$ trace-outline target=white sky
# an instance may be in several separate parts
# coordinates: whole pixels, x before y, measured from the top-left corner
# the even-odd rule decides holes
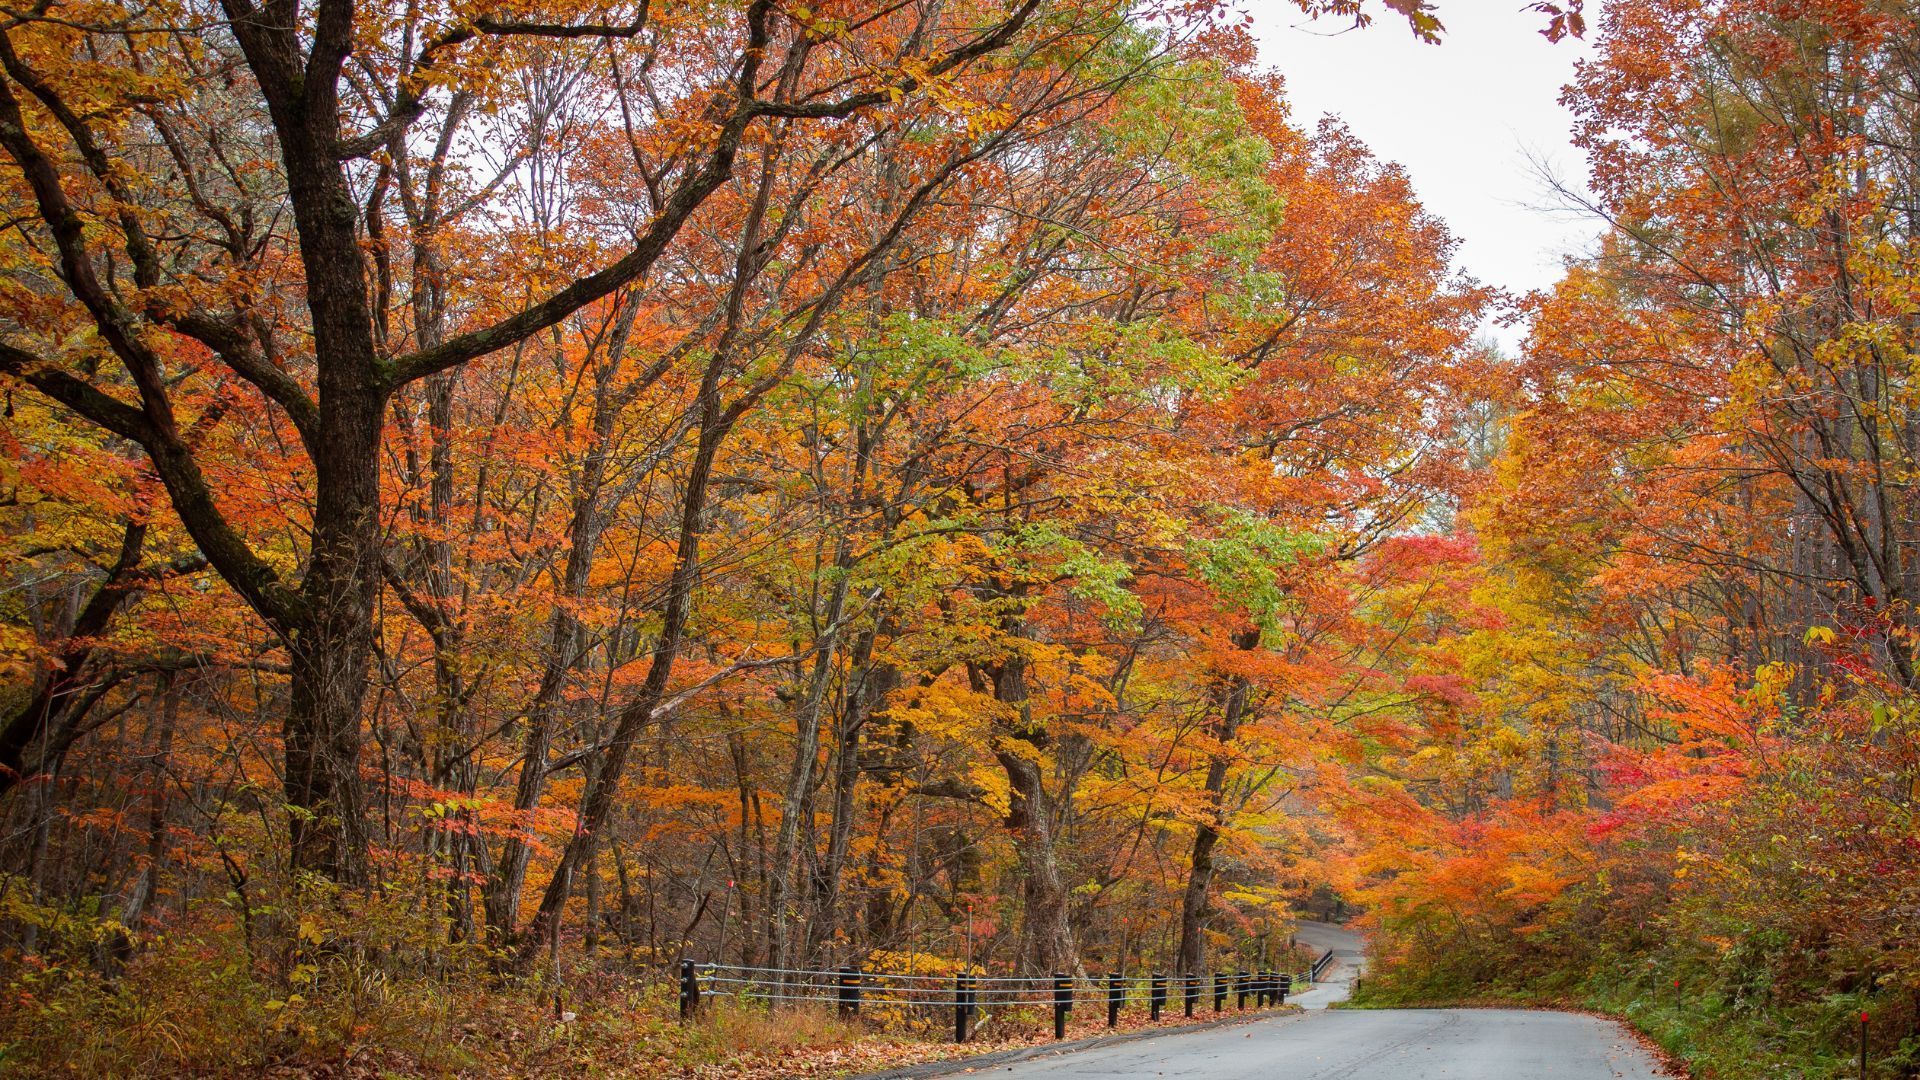
[[[1447,27],[1440,46],[1417,42],[1397,14],[1377,4],[1372,26],[1353,31],[1343,19],[1309,20],[1285,0],[1245,0],[1254,16],[1262,63],[1284,75],[1296,123],[1312,128],[1325,113],[1337,114],[1378,156],[1404,165],[1425,206],[1445,220],[1461,243],[1455,262],[1481,281],[1518,292],[1547,286],[1559,277],[1561,254],[1586,250],[1599,230],[1590,220],[1544,209],[1554,203],[1528,157],[1544,158],[1558,176],[1585,185],[1585,158],[1566,140],[1571,116],[1558,104],[1559,91],[1590,47],[1573,38],[1550,44],[1540,33],[1545,17],[1522,10],[1526,0],[1439,0],[1437,14]],[[1510,352],[1522,335],[1518,328],[1488,328]],[[1599,0],[1588,0],[1589,38],[1599,21]]]

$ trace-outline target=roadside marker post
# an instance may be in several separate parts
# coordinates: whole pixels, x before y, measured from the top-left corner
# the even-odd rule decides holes
[[[1065,973],[1056,971],[1053,975],[1054,981],[1054,1039],[1064,1040],[1067,1016],[1072,1004],[1073,988],[1071,977]]]
[[[690,1020],[697,1014],[699,1002],[699,989],[695,961],[689,958],[683,958],[680,963],[679,1018],[684,1022]]]
[[[969,1021],[972,1008],[971,974],[963,972],[955,975],[955,1043],[966,1043],[969,1038]]]
[[[843,967],[838,974],[838,1004],[840,1013],[844,1017],[857,1016],[860,1007],[861,989],[861,973],[857,968]]]

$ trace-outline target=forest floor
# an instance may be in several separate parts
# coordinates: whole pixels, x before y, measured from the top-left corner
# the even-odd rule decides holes
[[[1116,1028],[1107,1028],[1103,1017],[1068,1026],[1068,1039],[1056,1042],[1048,1029],[1002,1032],[999,1037],[978,1036],[967,1044],[862,1040],[845,1049],[854,1058],[876,1057],[855,1080],[902,1080],[953,1075],[980,1067],[1028,1061],[1134,1044],[1144,1040],[1186,1035],[1257,1022],[1300,1012],[1291,1004],[1273,1008],[1226,1013],[1217,1017],[1203,1013],[1190,1021],[1176,1012],[1156,1023],[1142,1015],[1129,1019],[1123,1016]],[[825,1071],[795,1073],[786,1062],[774,1062],[772,1071],[755,1071],[750,1064],[739,1059],[719,1067],[720,1071],[696,1073],[700,1076],[741,1076],[759,1080],[790,1076],[848,1076],[830,1066]]]
[[[1104,1010],[1083,1002],[1069,1020],[1065,1041],[1054,1043],[1050,1011],[1040,1007],[988,1010],[968,1044],[954,1044],[949,1027],[899,1018],[848,1021],[821,1007],[777,1011],[716,1000],[694,1024],[679,1024],[668,996],[649,993],[579,1001],[558,1018],[527,1003],[490,999],[491,1008],[467,1010],[437,1038],[408,1040],[366,1038],[346,1060],[316,1067],[312,1059],[252,1073],[287,1080],[371,1080],[395,1076],[522,1077],[533,1078],[628,1077],[751,1080],[845,1077],[886,1073],[934,1062],[954,1062],[1008,1051],[1109,1045],[1115,1040],[1220,1026],[1300,1011],[1291,1005],[1215,1015],[1208,1009],[1190,1021],[1173,1007],[1156,1024],[1138,1004],[1123,1011],[1116,1028],[1108,1029]]]

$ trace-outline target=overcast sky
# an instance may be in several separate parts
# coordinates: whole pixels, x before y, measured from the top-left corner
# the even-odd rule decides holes
[[[1462,242],[1456,262],[1483,282],[1518,291],[1547,286],[1558,278],[1561,254],[1585,250],[1599,230],[1588,221],[1542,209],[1552,203],[1528,158],[1542,157],[1567,179],[1585,183],[1585,159],[1567,140],[1569,116],[1558,104],[1559,91],[1589,47],[1576,39],[1550,43],[1539,34],[1543,17],[1521,10],[1525,0],[1440,0],[1438,14],[1447,27],[1442,45],[1422,45],[1389,10],[1366,29],[1353,31],[1341,19],[1308,20],[1284,0],[1250,0],[1264,64],[1284,74],[1296,122],[1310,127],[1324,114],[1337,114],[1378,156],[1403,164],[1426,207],[1444,219]],[[1511,349],[1520,332],[1492,331]],[[1589,24],[1597,23],[1598,3],[1589,0]]]

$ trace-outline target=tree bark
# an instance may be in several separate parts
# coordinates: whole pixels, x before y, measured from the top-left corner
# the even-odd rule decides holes
[[[1211,908],[1210,893],[1214,869],[1214,851],[1229,817],[1224,795],[1231,759],[1229,748],[1243,722],[1251,694],[1251,683],[1244,675],[1227,676],[1217,694],[1222,707],[1211,734],[1218,745],[1210,754],[1204,785],[1206,807],[1204,819],[1197,823],[1190,856],[1190,868],[1182,902],[1177,968],[1182,975],[1199,975],[1207,969],[1204,933]],[[1258,647],[1259,635],[1256,629],[1234,635],[1234,646],[1244,650]]]
[[[792,759],[788,771],[773,859],[774,873],[768,882],[767,911],[770,924],[770,954],[774,967],[793,967],[791,917],[800,914],[791,909],[794,884],[800,873],[798,851],[803,817],[818,758],[821,721],[838,651],[839,624],[844,613],[852,551],[850,540],[843,536],[836,545],[835,575],[825,612],[806,698],[799,711]]]
[[[842,927],[841,889],[857,815],[856,800],[859,785],[862,736],[867,720],[880,709],[899,682],[899,670],[891,664],[874,665],[872,655],[876,637],[893,632],[890,622],[883,622],[883,628],[862,633],[850,656],[849,671],[860,672],[856,688],[848,695],[837,734],[834,781],[834,800],[826,854],[814,878],[809,952],[811,960],[826,961],[825,951]]]
[[[988,671],[995,699],[1016,709],[1020,721],[994,751],[1009,780],[1009,809],[1004,820],[1015,846],[1021,877],[1023,907],[1016,961],[1024,972],[1078,971],[1079,961],[1068,918],[1068,890],[1057,859],[1053,802],[1047,790],[1041,761],[1048,744],[1046,733],[1032,724],[1027,694],[1025,657],[1014,655]]]

